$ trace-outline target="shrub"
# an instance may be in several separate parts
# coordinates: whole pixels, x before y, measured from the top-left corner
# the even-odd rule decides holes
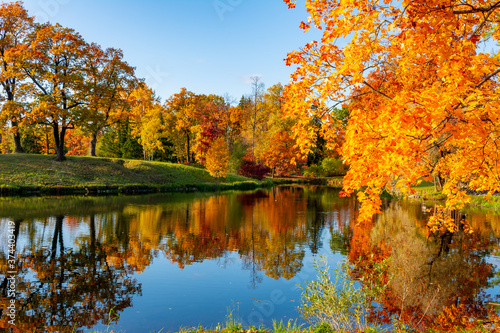
[[[244,160],[242,163],[238,172],[238,174],[242,175],[246,177],[254,178],[260,180],[264,178],[266,174],[270,172],[269,168],[261,164],[258,164],[253,161],[248,160]]]
[[[318,324],[314,327],[313,333],[334,333],[331,327],[328,323],[322,322]]]
[[[343,163],[340,159],[330,158],[326,158],[321,162],[322,175],[326,177],[341,176],[345,175],[347,171],[347,166],[343,164]]]
[[[317,323],[327,323],[334,331],[366,331],[369,327],[368,318],[371,302],[376,293],[377,288],[356,287],[355,281],[351,277],[352,270],[346,261],[342,266],[342,269],[336,270],[335,279],[332,281],[329,268],[326,264],[326,259],[322,257],[323,265],[319,265],[316,261],[314,265],[318,273],[316,281],[306,281],[305,286],[298,286],[302,291],[301,300],[301,304],[298,309],[302,317],[312,324]]]
[[[322,166],[320,165],[313,164],[308,167],[305,167],[303,170],[303,175],[307,177],[321,177],[323,173]]]
[[[330,158],[326,158],[319,164],[311,164],[308,168],[304,168],[303,172],[304,176],[311,177],[325,177],[344,176],[346,173],[348,168],[340,159]]]

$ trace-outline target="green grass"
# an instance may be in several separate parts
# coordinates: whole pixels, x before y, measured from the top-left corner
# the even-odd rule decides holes
[[[198,168],[172,163],[106,158],[82,157],[67,157],[67,161],[57,162],[53,156],[47,155],[13,154],[0,155],[0,194],[17,194],[29,192],[52,193],[68,193],[89,192],[93,193],[122,192],[149,192],[175,190],[208,190],[241,188],[245,189],[265,185],[270,182],[261,182],[238,175],[230,175],[224,180],[215,179],[205,170]]]
[[[414,188],[417,196],[428,200],[442,200],[446,199],[446,196],[440,192],[435,190],[434,182],[422,181],[419,185],[413,186],[413,190]]]
[[[416,191],[416,195],[420,198],[427,200],[445,200],[446,196],[440,192],[435,191],[434,183],[425,181],[422,181],[422,183],[418,185],[413,187]],[[473,207],[491,209],[496,210],[500,210],[500,196],[492,196],[487,199],[485,195],[471,195],[471,200],[469,206]]]
[[[486,196],[482,195],[473,195],[472,197],[471,195],[471,200],[470,205],[473,206],[490,209],[499,210],[500,210],[500,196],[490,196],[487,200]]]
[[[286,325],[281,322],[280,323],[274,322],[272,330],[264,327],[253,327],[245,328],[241,326],[241,324],[235,326],[223,327],[219,324],[215,329],[208,329],[201,326],[189,328],[183,328],[179,329],[178,333],[346,333],[346,331],[335,331],[328,327],[323,326],[320,324],[310,327],[303,327],[292,320],[287,323]],[[496,332],[496,329],[492,328],[486,328],[480,325],[474,328],[454,331],[462,333]],[[386,333],[390,331],[384,329],[378,330],[373,328],[369,328],[363,332],[366,333]],[[105,331],[92,331],[89,333],[126,333],[126,331],[118,331],[109,330]],[[416,332],[416,331],[398,329],[393,332],[403,333]],[[440,333],[440,331],[429,330],[431,331],[422,331],[426,333]],[[154,333],[164,332],[164,330],[155,330]]]

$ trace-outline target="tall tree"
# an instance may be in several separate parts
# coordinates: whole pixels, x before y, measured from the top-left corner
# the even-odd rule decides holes
[[[222,178],[226,177],[228,173],[229,167],[229,157],[230,159],[229,151],[226,140],[221,136],[214,140],[212,144],[209,148],[206,154],[206,169],[213,177]]]
[[[87,108],[81,109],[82,113],[81,117],[86,120],[83,125],[86,130],[90,132],[91,140],[90,156],[96,156],[96,151],[97,137],[102,134],[102,130],[119,120],[128,106],[129,102],[128,97],[136,84],[134,74],[134,68],[127,64],[123,59],[123,53],[120,49],[110,48],[103,51],[100,46],[92,43],[86,58],[87,74],[87,79],[89,87],[89,94]]]
[[[8,53],[8,58],[14,60],[17,73],[23,73],[30,79],[31,96],[35,101],[33,109],[26,116],[29,121],[50,126],[53,132],[56,147],[57,161],[65,160],[64,144],[66,131],[74,128],[77,121],[81,121],[81,112],[77,111],[86,103],[88,92],[88,85],[86,85],[86,77],[87,73],[85,59],[89,49],[87,44],[80,35],[72,29],[66,28],[58,24],[54,25],[38,25],[33,33],[28,37],[29,45],[21,44],[15,49]]]
[[[179,140],[173,142],[185,145],[185,152],[186,160],[189,164],[193,162],[192,152],[193,138],[192,128],[196,121],[196,111],[195,102],[196,98],[195,94],[189,91],[185,88],[182,88],[180,92],[170,97],[165,103],[165,107],[169,115],[170,122],[172,123],[170,135],[175,139],[180,139],[182,136],[183,142],[179,142]]]
[[[14,73],[11,69],[14,60],[7,57],[7,52],[11,49],[16,47],[24,43],[27,36],[31,31],[33,26],[33,17],[29,16],[21,2],[17,1],[18,2],[4,3],[0,4],[0,83],[3,89],[3,95],[4,103],[0,117],[2,121],[9,120],[11,124],[16,153],[23,153],[24,150],[21,144],[21,135],[19,127],[23,114],[23,106],[22,104],[24,96],[17,83],[25,78],[24,73]]]
[[[164,115],[165,111],[158,98],[155,94],[152,89],[148,87],[145,83],[141,83],[132,93],[129,98],[130,106],[130,115],[132,131],[131,132],[132,136],[138,139],[144,150],[143,154],[145,159],[152,159],[154,150],[163,150],[163,144],[162,140],[166,135],[167,128],[164,119]]]
[[[182,88],[180,93],[175,94],[168,99],[165,104],[170,131],[170,138],[177,147],[178,156],[183,160],[186,156],[186,161],[190,163],[194,162],[195,152],[204,139],[208,138],[204,135],[199,134],[208,128],[211,121],[213,125],[218,124],[224,121],[224,113],[227,106],[223,97],[215,95],[211,95],[195,94]],[[209,141],[211,142],[215,136],[210,135],[212,137]],[[206,135],[209,135],[207,131]]]
[[[277,131],[270,139],[271,144],[263,153],[261,157],[264,162],[271,170],[273,179],[276,172],[277,174],[288,176],[293,173],[298,173],[297,162],[303,162],[303,159],[296,157],[300,155],[300,151],[297,147],[296,141],[294,137],[286,131]]]
[[[259,76],[251,76],[252,94],[252,100],[253,104],[249,114],[249,120],[251,128],[252,134],[252,155],[255,160],[255,143],[257,128],[259,123],[259,119],[261,115],[261,109],[262,111],[261,105],[264,86],[264,83],[261,82]]]
[[[305,121],[309,116],[310,105],[314,103],[320,108],[331,107],[341,104],[349,108],[349,117],[342,155],[351,168],[343,181],[346,196],[358,190],[358,197],[362,203],[359,219],[367,220],[380,210],[380,195],[384,189],[398,188],[403,194],[412,193],[411,186],[423,179],[432,180],[434,176],[443,181],[443,192],[448,197],[447,206],[457,208],[469,200],[465,189],[500,192],[500,177],[498,148],[499,118],[499,87],[500,60],[497,54],[482,52],[481,44],[489,39],[497,41],[500,37],[499,21],[500,3],[493,1],[410,1],[382,2],[362,1],[356,2],[307,0],[310,23],[301,23],[302,29],[307,30],[313,25],[323,31],[322,39],[306,44],[303,48],[288,55],[287,64],[298,66],[285,92],[287,111]],[[327,114],[323,125],[333,137],[336,133]],[[350,36],[345,47],[338,46],[335,41]],[[295,4],[293,0],[285,0],[292,8]]]

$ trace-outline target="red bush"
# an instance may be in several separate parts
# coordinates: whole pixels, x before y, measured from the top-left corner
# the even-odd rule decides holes
[[[261,164],[258,164],[253,161],[247,160],[243,160],[243,162],[239,169],[238,174],[242,175],[246,177],[254,178],[260,180],[264,178],[266,174],[270,172],[270,170],[268,167]]]

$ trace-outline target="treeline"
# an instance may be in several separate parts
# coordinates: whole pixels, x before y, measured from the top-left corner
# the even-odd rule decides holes
[[[240,173],[260,178],[267,173],[287,175],[299,172],[300,166],[320,162],[329,153],[322,144],[319,131],[315,134],[318,148],[307,157],[298,150],[293,130],[297,123],[295,119],[283,117],[282,108],[284,88],[280,83],[265,89],[259,77],[252,77],[252,92],[241,98],[238,104],[229,97],[213,95],[196,94],[184,88],[163,102],[145,82],[135,74],[135,69],[124,60],[123,52],[116,48],[104,49],[95,43],[89,43],[76,31],[58,24],[36,23],[20,2],[2,3],[0,10],[0,75],[2,106],[0,115],[1,127],[0,146],[2,153],[56,154],[58,161],[65,161],[65,155],[84,155],[165,161],[203,165],[214,176],[223,177],[229,172]]]

